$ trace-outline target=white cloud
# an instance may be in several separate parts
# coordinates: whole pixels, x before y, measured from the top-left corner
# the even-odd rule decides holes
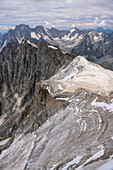
[[[45,25],[47,26],[51,24],[47,21],[45,21]]]
[[[94,22],[93,26],[96,27],[105,27],[106,25],[106,21],[104,20],[102,20],[97,17],[96,16]]]
[[[96,24],[97,25],[99,21],[99,18],[97,17],[95,17],[94,24]]]
[[[10,26],[4,25],[0,25],[0,30],[5,30],[14,29],[16,27],[14,26]]]
[[[75,1],[72,0],[66,0],[66,3],[71,4]]]
[[[110,20],[113,20],[113,1],[111,0],[81,0],[51,0],[1,0],[0,5],[0,23],[6,25],[12,25],[12,24],[16,25],[21,23],[22,22],[31,26],[38,25],[43,25],[46,27],[55,26],[56,28],[73,27],[93,27],[91,28],[98,26],[109,27],[113,27],[113,22]]]
[[[102,20],[99,24],[100,27],[105,27],[106,25],[106,21],[104,20]]]

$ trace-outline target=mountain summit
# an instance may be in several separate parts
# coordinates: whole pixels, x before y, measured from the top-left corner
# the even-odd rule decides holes
[[[59,90],[62,95],[66,93],[71,93],[75,92],[78,88],[82,88],[92,92],[96,92],[96,93],[100,92],[103,93],[107,92],[108,93],[112,91],[113,91],[113,72],[108,70],[106,70],[100,66],[96,64],[94,64],[88,61],[83,57],[79,56],[77,56],[66,68],[62,70],[50,79],[49,82],[52,90],[54,90],[57,95],[59,91]]]

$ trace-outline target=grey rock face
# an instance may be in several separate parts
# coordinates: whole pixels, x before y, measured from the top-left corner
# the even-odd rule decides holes
[[[100,36],[99,38],[100,34],[96,32],[94,30],[92,31],[84,37],[80,43],[72,49],[72,54],[75,51],[79,53],[81,55],[82,55],[86,56],[87,60],[88,60],[95,63],[99,64],[105,68],[112,70],[113,70],[112,64],[113,62],[113,48],[112,33],[110,34],[103,33],[102,32],[101,37]]]
[[[52,37],[56,38],[60,38],[64,36],[69,34],[70,31],[62,31],[61,29],[61,31],[57,29],[53,28],[49,29],[48,30]]]
[[[45,43],[40,43],[40,45],[36,48],[26,42],[20,44],[16,43],[8,44],[6,48],[4,48],[1,54],[1,58],[5,60],[1,60],[0,67],[0,114],[3,118],[3,121],[0,127],[0,138],[6,138],[12,135],[26,116],[30,106],[29,106],[32,101],[32,96],[34,96],[36,82],[47,79],[53,75],[64,65],[68,64],[72,59],[71,55],[69,54],[63,54],[60,49],[52,49],[48,47]]]
[[[79,52],[80,55],[85,55],[91,58],[91,56],[93,60],[94,58],[94,60],[104,56],[104,46],[106,41],[107,43],[107,37],[106,39],[107,33],[105,37],[105,33],[104,35],[103,33],[99,39],[99,35],[96,31],[92,30],[93,31],[89,32],[90,33],[86,35],[78,45],[79,46],[74,47],[73,51],[74,50],[78,52]]]
[[[2,35],[0,32],[0,39]]]

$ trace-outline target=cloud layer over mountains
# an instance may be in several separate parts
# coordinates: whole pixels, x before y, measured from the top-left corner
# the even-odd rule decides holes
[[[75,27],[75,26],[79,28],[92,28],[100,26],[103,27],[107,27],[111,28],[113,25],[113,1],[111,0],[105,1],[107,0],[91,0],[93,1],[87,0],[65,0],[65,4],[63,0],[12,0],[0,0],[0,21],[1,25],[0,26],[0,30],[8,28],[20,23],[25,23],[31,25],[32,27],[37,25],[43,25],[47,27],[55,27],[61,29],[68,27],[67,28]]]

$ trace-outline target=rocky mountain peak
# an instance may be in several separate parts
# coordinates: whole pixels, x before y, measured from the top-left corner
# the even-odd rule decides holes
[[[45,30],[43,26],[36,26],[34,29],[36,32],[43,33]]]
[[[101,34],[97,33],[94,29],[90,31],[89,34],[91,36],[95,37],[99,37],[99,35]]]
[[[64,31],[61,31],[55,28],[50,28],[52,29],[48,29],[48,30],[52,36],[52,37],[57,38],[58,36],[58,38],[62,37],[62,32]]]
[[[21,23],[21,24],[16,26],[15,29],[15,30],[19,30],[17,31],[22,30],[20,31],[30,30],[30,27],[27,25]]]
[[[50,29],[48,29],[52,32],[55,31],[53,32],[58,32],[59,30],[53,27]]]

